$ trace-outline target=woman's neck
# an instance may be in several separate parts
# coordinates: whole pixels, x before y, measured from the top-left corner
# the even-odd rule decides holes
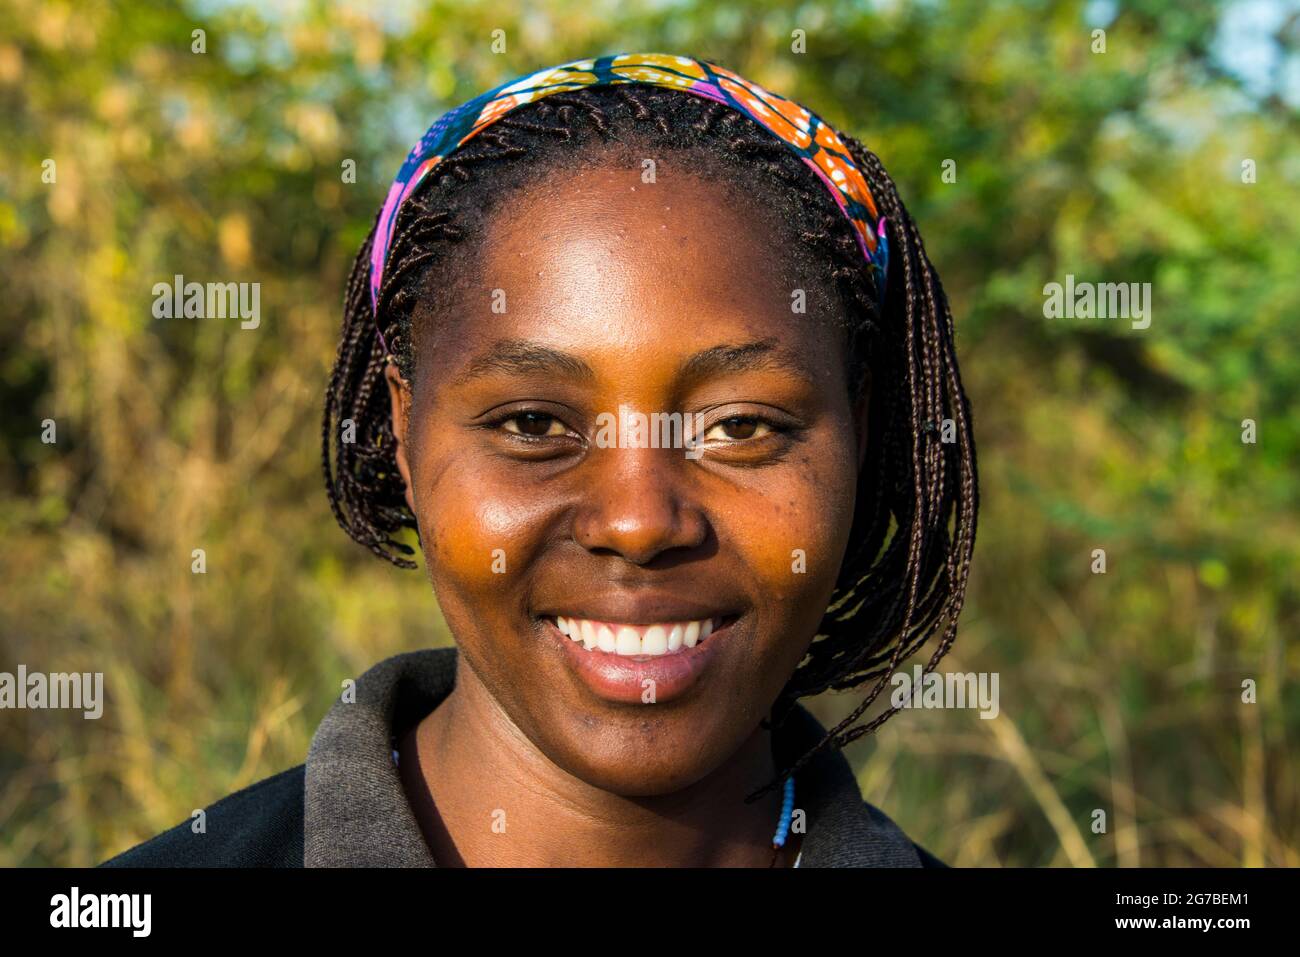
[[[402,782],[422,831],[439,866],[646,866],[773,866],[771,839],[781,806],[781,791],[773,789],[756,802],[745,804],[742,798],[770,780],[775,772],[769,732],[758,728],[725,764],[695,784],[664,797],[622,797],[586,783],[555,765],[514,725],[468,667],[461,662],[454,691],[398,744]],[[793,847],[782,854],[776,865],[788,864]]]

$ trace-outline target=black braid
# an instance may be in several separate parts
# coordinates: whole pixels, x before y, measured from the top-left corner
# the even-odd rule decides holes
[[[954,641],[973,552],[978,504],[977,475],[970,409],[959,378],[951,310],[917,228],[878,157],[853,138],[840,134],[866,178],[887,225],[892,257],[883,312],[852,230],[822,183],[771,133],[733,109],[688,94],[644,85],[617,85],[557,94],[513,111],[443,161],[400,211],[378,302],[385,336],[404,378],[411,379],[415,366],[414,315],[436,280],[443,295],[451,295],[470,270],[455,268],[455,257],[473,253],[461,240],[478,238],[501,198],[560,168],[597,164],[621,147],[628,158],[689,149],[693,166],[729,188],[738,201],[752,204],[758,192],[766,209],[775,209],[787,234],[786,276],[816,276],[839,298],[846,333],[851,399],[869,392],[868,431],[874,445],[859,478],[852,532],[835,592],[814,641],[773,707],[773,726],[781,724],[800,698],[872,684],[864,700],[813,749],[796,758],[750,800],[777,786],[830,744],[840,748],[877,728],[897,711],[892,706],[863,725],[858,723],[901,663],[937,633],[940,640],[924,669],[931,672]],[[395,462],[389,403],[383,377],[387,360],[375,332],[368,285],[372,232],[355,259],[347,289],[340,348],[328,389],[322,427],[323,465],[331,507],[339,523],[355,540],[399,567],[414,568],[411,548],[391,538],[403,528],[417,529]],[[356,442],[340,442],[342,423],[352,420]],[[944,420],[952,420],[956,441],[941,442]],[[731,182],[761,183],[743,194]]]

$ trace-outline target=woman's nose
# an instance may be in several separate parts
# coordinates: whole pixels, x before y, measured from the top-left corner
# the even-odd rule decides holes
[[[574,538],[588,551],[616,554],[635,565],[646,565],[670,550],[699,548],[708,538],[709,522],[687,487],[688,473],[694,466],[679,449],[647,449],[611,448],[594,451],[584,465],[586,488],[574,522]]]

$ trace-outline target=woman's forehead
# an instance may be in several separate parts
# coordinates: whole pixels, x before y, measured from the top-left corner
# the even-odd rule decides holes
[[[643,256],[676,248],[686,250],[702,248],[727,255],[727,260],[739,262],[753,256],[772,262],[783,258],[777,218],[762,213],[758,204],[745,202],[732,184],[677,166],[671,159],[647,160],[656,164],[653,176],[638,166],[620,164],[554,172],[519,189],[507,203],[498,207],[485,226],[486,250],[514,254],[548,243],[564,242],[566,251],[574,251],[580,244],[599,245],[621,237],[627,241],[627,252]]]
[[[598,169],[538,184],[490,219],[479,255],[477,282],[470,287],[464,311],[498,327],[508,315],[530,323],[571,323],[576,316],[595,327],[607,327],[632,341],[662,332],[658,327],[668,325],[679,335],[692,327],[709,324],[752,328],[753,337],[779,335],[830,305],[817,276],[799,277],[787,243],[770,218],[733,201],[725,187],[686,173],[669,173],[647,184],[637,169]]]

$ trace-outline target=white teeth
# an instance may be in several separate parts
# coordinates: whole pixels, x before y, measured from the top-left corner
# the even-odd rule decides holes
[[[597,645],[600,650],[604,652],[616,652],[616,640],[614,634],[610,628],[602,625],[597,632]]]
[[[641,653],[641,637],[632,627],[620,627],[616,637],[616,653],[622,655],[633,656]]]
[[[610,624],[574,617],[556,616],[553,621],[560,632],[589,651],[597,649],[603,652],[632,657],[672,654],[694,647],[713,633],[717,619],[712,618],[685,622],[669,622],[640,626],[621,624]]]
[[[656,625],[647,629],[640,642],[642,655],[661,655],[666,653],[668,649],[667,632],[663,626]]]

